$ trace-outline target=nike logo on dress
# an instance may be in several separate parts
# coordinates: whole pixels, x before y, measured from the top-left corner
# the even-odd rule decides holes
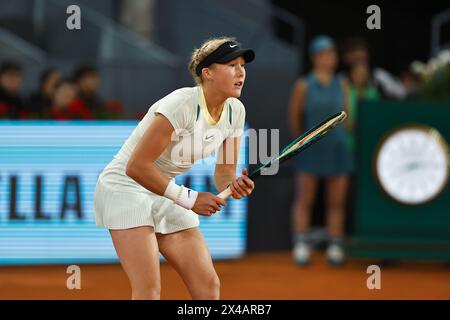
[[[208,140],[214,137],[214,135],[210,135],[212,136],[207,136],[206,135],[205,140]]]

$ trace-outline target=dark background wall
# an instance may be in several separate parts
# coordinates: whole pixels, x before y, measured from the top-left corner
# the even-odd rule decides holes
[[[317,34],[327,34],[333,37],[339,42],[349,36],[362,36],[369,40],[373,64],[382,67],[396,74],[406,69],[413,60],[428,60],[430,52],[431,19],[433,15],[441,12],[446,9],[450,8],[450,2],[441,0],[421,1],[336,1],[329,0],[309,1],[272,0],[272,3],[290,11],[299,17],[304,21],[306,33],[306,44]],[[381,10],[381,30],[370,30],[366,28],[366,20],[369,15],[366,11],[367,7],[373,4],[378,5]],[[292,31],[280,21],[274,20],[274,26],[278,35],[289,41]],[[443,29],[443,37],[450,38],[450,24]],[[304,61],[309,66],[309,61]]]
[[[305,48],[300,48],[305,57],[300,75],[310,70],[310,62],[306,53],[307,44],[317,34],[327,34],[333,37],[339,44],[349,36],[362,36],[369,41],[372,65],[382,67],[396,75],[409,68],[410,63],[415,60],[428,61],[431,53],[431,16],[450,8],[448,1],[422,1],[418,2],[396,1],[334,1],[330,0],[308,1],[272,0],[273,4],[288,10],[302,19],[305,26]],[[295,190],[295,171],[289,162],[276,176],[264,177],[257,181],[255,191],[249,199],[248,244],[248,251],[283,250],[291,248],[291,206]],[[274,112],[283,112],[283,116],[271,117],[266,113],[251,112],[248,118],[251,124],[255,121],[262,124],[265,118],[272,128],[280,128],[282,144],[287,139],[291,139],[287,125],[287,105]],[[377,4],[381,10],[381,30],[367,30],[366,23],[368,16],[366,9],[370,4]],[[324,226],[323,181],[320,185],[313,216],[313,225]],[[274,18],[274,29],[276,34],[289,43],[292,39],[292,28]],[[353,226],[355,187],[353,178],[349,193],[347,233],[351,233]],[[446,26],[442,34],[443,38],[450,39],[450,26]],[[256,107],[252,105],[248,108]]]

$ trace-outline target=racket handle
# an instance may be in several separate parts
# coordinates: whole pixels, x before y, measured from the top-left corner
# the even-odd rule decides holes
[[[232,191],[231,191],[230,187],[227,187],[227,188],[217,195],[220,198],[224,199],[224,200],[228,198],[232,195]]]

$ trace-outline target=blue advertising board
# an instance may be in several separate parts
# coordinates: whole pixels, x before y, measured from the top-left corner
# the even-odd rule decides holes
[[[98,175],[111,160],[137,124],[135,121],[0,121],[0,265],[67,263],[105,263],[118,262],[108,230],[95,226],[93,206],[93,196]],[[228,200],[228,206],[212,217],[200,217],[200,227],[214,259],[226,259],[239,257],[244,253],[246,241],[247,200]],[[213,159],[205,159],[176,179],[178,183],[189,183],[191,188],[201,191],[215,192],[213,181],[214,163]],[[246,165],[247,139],[242,139],[239,158],[246,159],[238,164],[238,172]]]

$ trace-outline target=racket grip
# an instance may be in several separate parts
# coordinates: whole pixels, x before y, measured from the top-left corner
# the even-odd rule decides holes
[[[227,187],[227,188],[217,195],[220,198],[224,199],[224,200],[228,198],[232,195],[232,191],[231,191],[230,187]]]

